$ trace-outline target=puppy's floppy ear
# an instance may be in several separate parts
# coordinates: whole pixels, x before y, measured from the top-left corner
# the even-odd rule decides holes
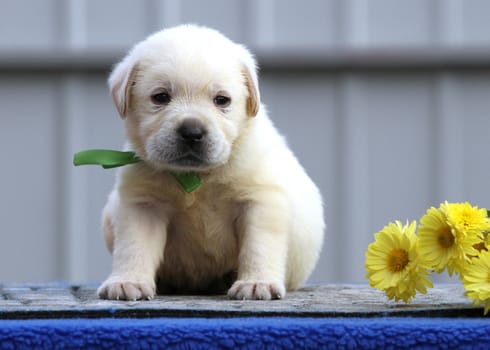
[[[255,60],[249,52],[243,46],[239,46],[243,59],[242,72],[244,79],[245,84],[248,90],[249,95],[247,101],[247,112],[249,116],[255,116],[258,114],[260,107],[260,94],[258,82],[257,69]]]
[[[245,84],[248,90],[249,94],[247,101],[247,111],[248,115],[253,117],[257,115],[260,108],[260,100],[259,91],[257,85],[257,79],[254,80],[248,69],[245,66],[242,72],[245,79]]]
[[[121,117],[123,120],[126,116],[130,102],[131,88],[135,83],[134,79],[137,71],[137,66],[127,58],[116,65],[108,80],[109,87],[115,105]]]

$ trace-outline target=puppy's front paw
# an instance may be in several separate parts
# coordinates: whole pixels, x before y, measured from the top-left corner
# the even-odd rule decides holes
[[[237,280],[228,291],[228,296],[233,299],[246,300],[261,300],[282,299],[286,293],[285,288],[283,284],[279,282],[251,281]]]
[[[99,287],[97,292],[99,297],[102,299],[123,300],[138,300],[143,299],[152,300],[155,294],[155,283],[152,281],[144,282],[146,281],[132,281],[120,279],[109,278]]]

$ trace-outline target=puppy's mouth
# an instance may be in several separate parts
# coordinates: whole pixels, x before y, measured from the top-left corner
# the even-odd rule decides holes
[[[175,171],[206,171],[213,167],[213,162],[206,148],[194,149],[180,145],[162,143],[150,150],[147,154],[148,155],[147,160],[155,169]]]
[[[202,158],[202,156],[194,152],[188,152],[177,156],[169,161],[170,165],[175,165],[189,167],[195,167],[206,166],[207,162]]]

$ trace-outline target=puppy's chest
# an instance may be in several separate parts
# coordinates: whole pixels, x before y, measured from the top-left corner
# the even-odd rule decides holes
[[[193,243],[203,247],[210,246],[217,248],[217,245],[229,245],[236,241],[238,235],[237,228],[237,223],[242,211],[242,206],[239,202],[219,193],[208,193],[201,194],[185,194],[173,212],[168,229],[168,240],[186,240],[189,245]]]

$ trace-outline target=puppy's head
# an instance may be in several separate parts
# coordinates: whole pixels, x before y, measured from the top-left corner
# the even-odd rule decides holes
[[[233,145],[247,121],[258,113],[260,102],[255,62],[251,54],[243,47],[234,43],[216,31],[207,28],[187,25],[171,28],[154,34],[135,46],[131,52],[115,67],[109,79],[109,84],[113,99],[121,117],[125,119],[128,138],[135,152],[154,168],[182,171],[192,171],[208,170],[226,163],[229,158]]]

